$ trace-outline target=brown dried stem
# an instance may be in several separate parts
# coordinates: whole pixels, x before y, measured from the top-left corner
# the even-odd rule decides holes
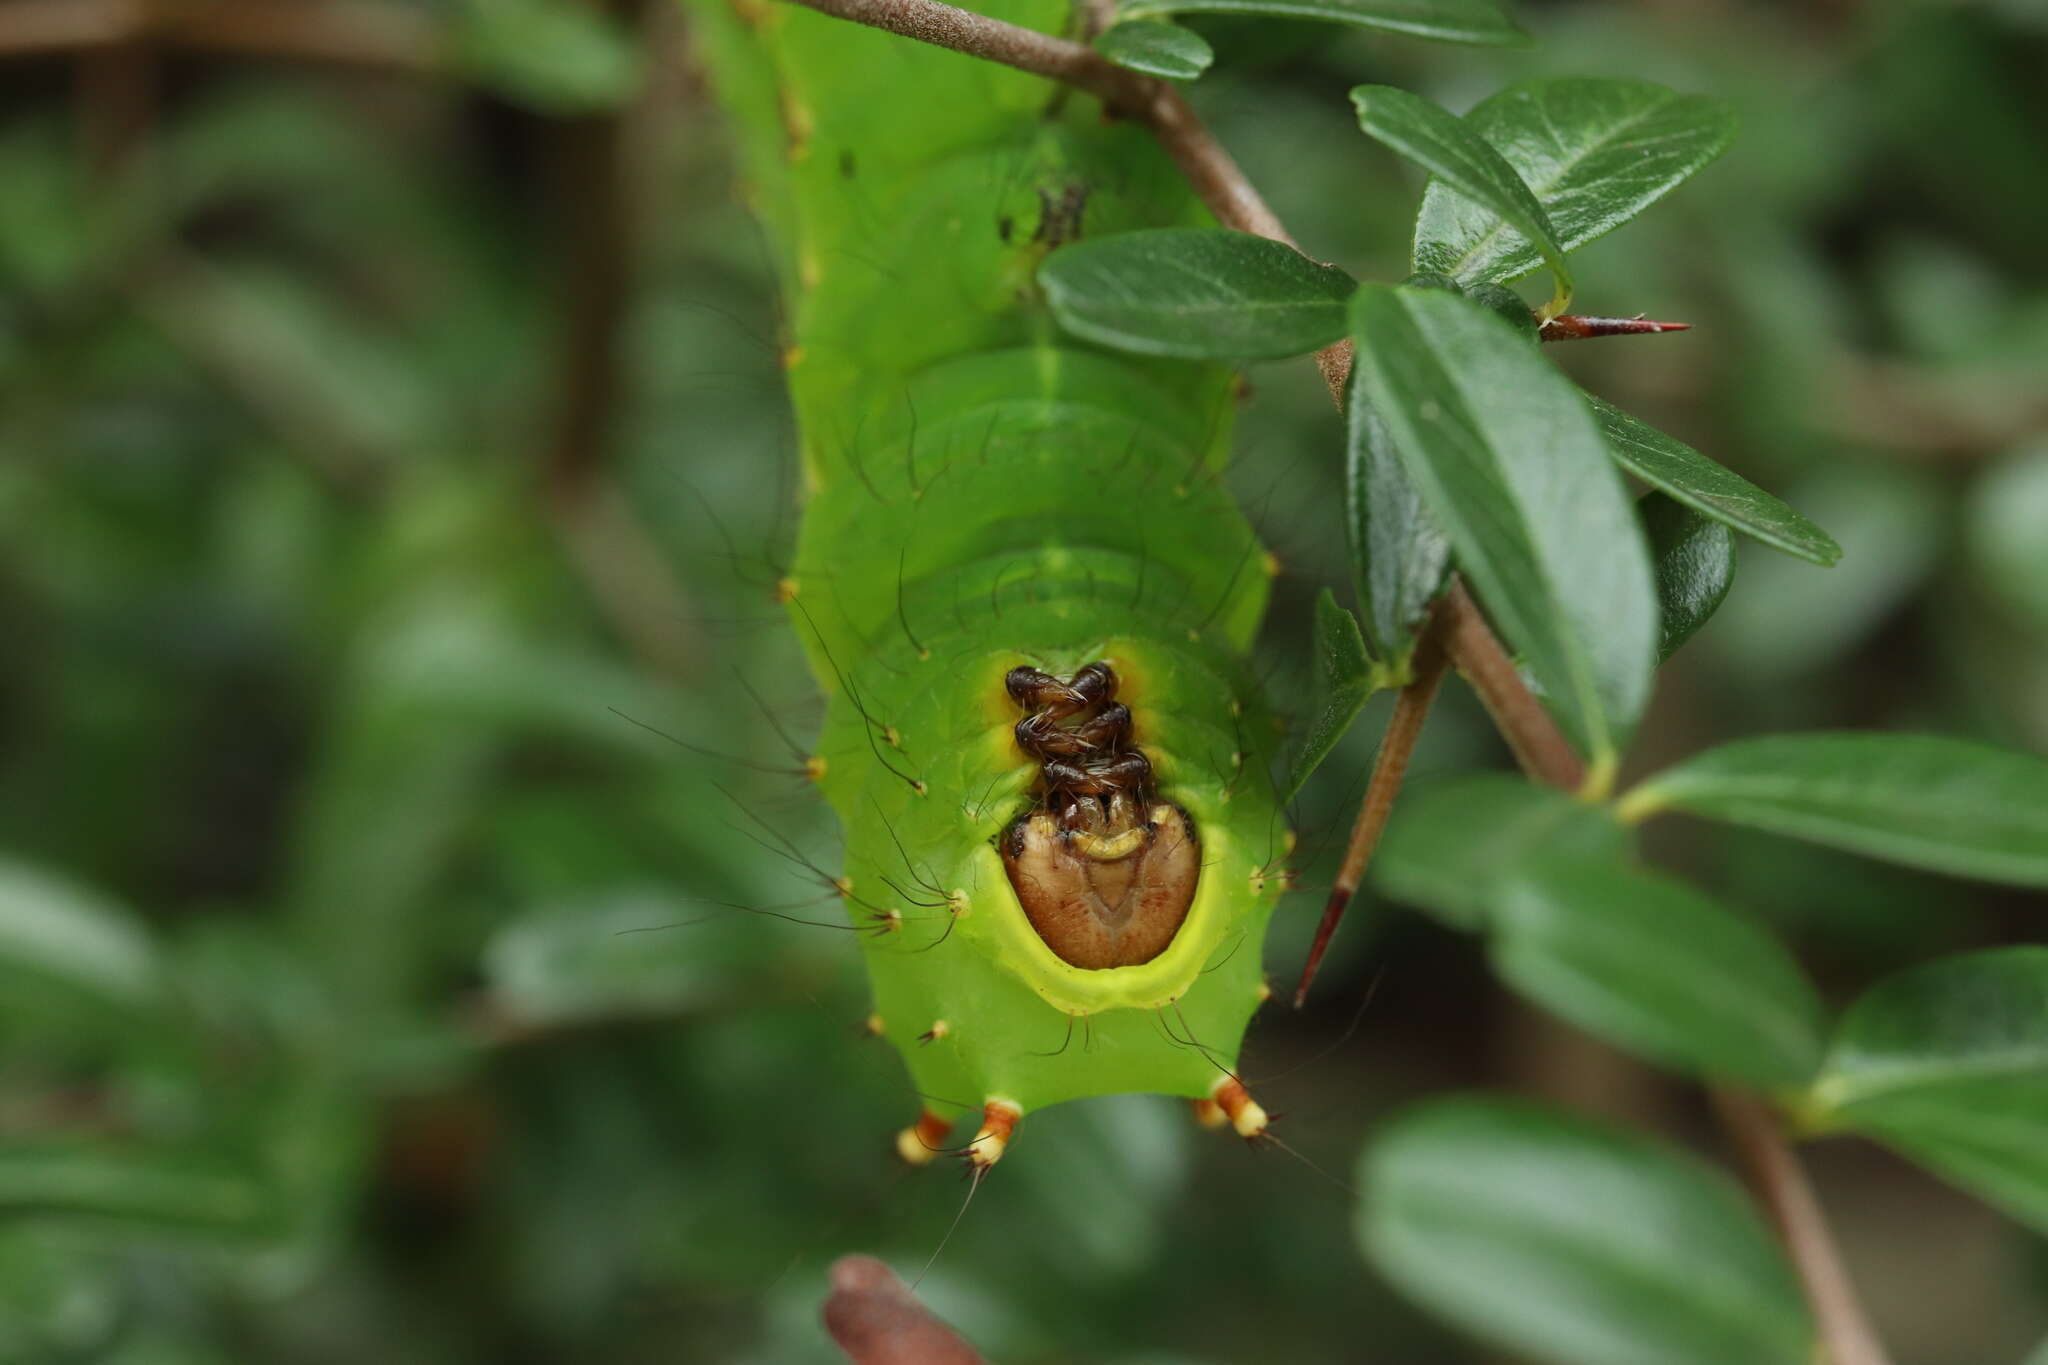
[[[1758,1098],[1744,1091],[1716,1087],[1710,1091],[1715,1112],[1746,1168],[1760,1201],[1765,1205],[1799,1275],[1815,1317],[1819,1337],[1827,1353],[1826,1365],[1889,1365],[1888,1356],[1870,1324],[1844,1268],[1811,1185],[1788,1144],[1776,1114]]]
[[[1294,996],[1294,1007],[1301,1008],[1333,935],[1356,890],[1384,830],[1448,662],[1440,642],[1446,614],[1439,605],[1419,637],[1414,654],[1411,681],[1400,690],[1376,757],[1373,771]]]
[[[194,48],[417,71],[441,65],[444,48],[437,25],[423,13],[379,0],[306,0],[302,3],[278,3],[274,0],[17,0],[0,6],[0,57],[85,50],[157,41]]]

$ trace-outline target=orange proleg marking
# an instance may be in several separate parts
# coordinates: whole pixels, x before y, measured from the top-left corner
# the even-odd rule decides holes
[[[998,1098],[989,1100],[984,1106],[982,1126],[967,1148],[968,1162],[978,1171],[984,1171],[1001,1158],[1023,1113],[1021,1107],[1012,1101]]]

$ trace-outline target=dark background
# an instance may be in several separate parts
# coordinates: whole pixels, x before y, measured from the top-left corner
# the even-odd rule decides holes
[[[871,1249],[914,1276],[967,1192],[950,1168],[903,1174],[887,1145],[914,1105],[895,1057],[858,1034],[866,1003],[849,935],[727,909],[726,902],[834,920],[840,912],[765,830],[834,868],[831,823],[793,769],[819,708],[770,590],[794,525],[793,459],[765,246],[733,197],[726,131],[690,63],[687,20],[667,4],[243,0],[138,7],[85,0],[0,0],[0,1360],[148,1362],[829,1362],[814,1314],[832,1255]],[[1349,85],[1390,81],[1463,109],[1508,79],[1547,72],[1637,76],[1732,100],[1745,125],[1733,152],[1641,222],[1582,252],[1580,309],[1690,320],[1688,334],[1560,348],[1586,383],[1789,498],[1848,550],[1828,571],[1747,544],[1727,607],[1665,670],[1636,762],[1648,767],[1736,734],[1793,727],[1926,728],[2048,751],[2048,8],[2036,2],[1524,4],[1537,48],[1499,53],[1263,21],[1205,24],[1225,60],[1192,95],[1309,251],[1372,278],[1399,278],[1418,181],[1351,126]],[[1345,932],[1308,1011],[1258,1023],[1243,1068],[1303,1160],[1194,1130],[1178,1102],[1125,1096],[1036,1114],[923,1283],[927,1296],[1005,1363],[1476,1362],[1363,1268],[1342,1183],[1375,1117],[1411,1096],[1479,1084],[1641,1122],[1718,1156],[1695,1089],[1640,1069],[1503,993],[1473,943],[1368,900]],[[2048,1330],[2048,1245],[1871,1146],[1834,1141],[1809,1157],[1852,1268],[1903,1365],[2017,1362]],[[1655,855],[1785,930],[1833,997],[1934,952],[2043,937],[2040,899],[1916,876],[1782,841],[1676,822],[1652,829]],[[1255,369],[1234,479],[1286,569],[1260,658],[1282,707],[1306,704],[1308,602],[1343,585],[1337,425],[1310,365]],[[1384,700],[1319,776],[1298,814],[1307,848],[1342,840]],[[1419,774],[1506,765],[1476,706],[1454,685],[1425,738]],[[1267,950],[1276,981],[1299,964],[1329,859],[1311,863]]]

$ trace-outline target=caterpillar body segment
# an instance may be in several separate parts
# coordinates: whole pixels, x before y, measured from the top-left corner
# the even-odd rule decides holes
[[[1224,368],[1106,353],[1059,332],[1032,282],[1044,254],[1079,235],[1207,221],[1177,173],[1141,129],[1105,119],[1093,100],[1018,72],[784,5],[693,0],[701,62],[738,121],[750,200],[771,228],[787,301],[787,374],[800,432],[806,498],[794,565],[778,590],[829,704],[811,773],[844,826],[843,900],[862,934],[879,1019],[922,1093],[980,1109],[967,1160],[983,1169],[1000,1155],[1028,1112],[1068,1099],[1128,1091],[1170,1094],[1223,1107],[1246,1023],[1265,996],[1260,943],[1280,889],[1286,830],[1268,774],[1276,728],[1252,681],[1247,657],[1265,607],[1269,560],[1223,482],[1234,393]],[[1064,31],[1070,15],[1060,0],[993,0],[983,12],[1049,32]],[[949,1122],[927,1112],[897,1143],[908,1160],[930,1154]],[[1046,701],[1101,667],[1115,693],[1063,707]],[[1011,683],[1028,674],[1054,690],[1020,697]]]

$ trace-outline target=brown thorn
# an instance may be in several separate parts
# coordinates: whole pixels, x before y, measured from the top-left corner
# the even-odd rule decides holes
[[[1553,317],[1539,328],[1539,338],[1546,342],[1596,338],[1621,335],[1656,334],[1689,330],[1692,324],[1649,320],[1640,315],[1628,318],[1620,318],[1565,314]]]
[[[1441,606],[1434,608],[1416,643],[1411,680],[1399,693],[1340,866],[1294,996],[1294,1008],[1301,1008],[1335,931],[1365,871],[1391,813],[1415,747],[1448,664],[1438,637],[1445,614]]]

